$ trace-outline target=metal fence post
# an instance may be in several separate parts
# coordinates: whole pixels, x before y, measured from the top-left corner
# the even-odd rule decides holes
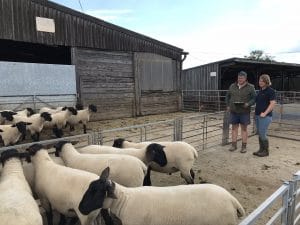
[[[222,141],[222,145],[225,145],[229,143],[229,125],[230,127],[229,121],[230,113],[227,111],[224,112],[223,122],[223,126]]]

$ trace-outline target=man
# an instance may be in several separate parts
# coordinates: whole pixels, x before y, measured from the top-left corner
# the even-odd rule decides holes
[[[242,146],[240,152],[242,153],[246,153],[247,149],[246,150],[248,134],[247,129],[248,124],[250,124],[250,113],[251,107],[255,102],[255,90],[254,86],[247,81],[247,73],[241,70],[238,74],[238,78],[236,83],[231,84],[228,91],[226,96],[226,100],[227,110],[230,111],[230,122],[232,125],[232,147],[228,150],[233,151],[237,150],[237,142],[238,130],[240,124],[241,126]]]

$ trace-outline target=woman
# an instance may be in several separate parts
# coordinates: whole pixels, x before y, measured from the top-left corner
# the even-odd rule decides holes
[[[269,126],[272,121],[272,111],[275,105],[275,91],[269,86],[271,85],[270,76],[266,74],[262,74],[259,79],[259,85],[260,89],[256,97],[256,101],[255,116],[256,124],[259,137],[259,150],[253,153],[255,155],[260,157],[264,157],[269,155],[269,142],[267,136],[267,131]]]

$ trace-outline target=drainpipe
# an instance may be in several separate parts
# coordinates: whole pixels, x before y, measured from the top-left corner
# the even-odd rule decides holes
[[[179,97],[180,95],[179,99],[180,98],[178,102],[178,108],[181,112],[182,110],[183,104],[183,100],[182,85],[182,66],[183,62],[186,58],[189,53],[187,52],[182,52],[181,55],[180,66],[179,81],[179,90],[180,94]]]

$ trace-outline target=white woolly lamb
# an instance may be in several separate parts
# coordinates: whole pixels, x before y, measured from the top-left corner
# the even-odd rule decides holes
[[[3,165],[0,181],[0,224],[5,225],[14,225],[18,224],[27,225],[43,225],[42,217],[39,211],[39,208],[32,195],[31,190],[24,176],[22,166],[20,159],[20,154],[15,149],[12,149],[2,152],[1,156],[1,160]]]
[[[99,179],[91,183],[88,190],[84,195],[79,205],[79,209],[82,214],[87,214],[96,209],[102,208],[109,209],[121,220],[123,225],[218,225],[233,225],[237,224],[237,218],[245,215],[245,211],[236,198],[223,188],[219,186],[211,184],[204,184],[184,185],[164,187],[145,187],[128,188],[118,184],[108,179],[109,173],[109,168],[106,168],[102,173]]]
[[[133,187],[142,186],[143,184],[145,173],[147,168],[143,162],[135,157],[127,155],[103,154],[99,155],[89,154],[81,154],[76,150],[72,144],[65,141],[61,141],[55,145],[57,155],[59,154],[63,160],[66,166],[74,168],[88,171],[97,174],[109,165],[111,168],[111,175],[112,179],[121,184],[128,187]]]
[[[35,113],[33,109],[31,108],[27,108],[21,111],[17,111],[16,114],[17,116],[28,117],[34,114]]]
[[[55,109],[47,107],[42,107],[39,111],[39,113],[47,112],[51,114],[54,114],[61,111],[67,107],[58,107]]]
[[[0,125],[0,130],[2,130],[0,133],[0,143],[1,141],[4,145],[5,146],[12,145],[18,142],[21,137],[25,137],[26,133],[26,127],[27,125],[31,125],[31,123],[21,122],[19,122],[14,125]]]
[[[71,115],[67,120],[67,122],[70,126],[70,131],[72,131],[74,130],[74,126],[80,123],[84,124],[83,125],[83,130],[85,134],[86,132],[86,126],[90,119],[91,113],[97,112],[97,107],[94,105],[92,104],[87,107],[87,108],[80,110],[77,109],[78,111],[77,115]]]
[[[88,214],[84,215],[79,211],[78,207],[80,200],[92,181],[98,179],[98,176],[92,173],[63,166],[57,164],[52,161],[46,149],[45,150],[41,144],[36,144],[29,147],[28,151],[30,153],[35,172],[35,189],[38,195],[42,205],[46,212],[48,224],[52,224],[52,217],[51,208],[56,210],[63,215],[72,216],[77,215],[82,225],[87,225],[94,221],[99,213],[100,210],[96,210]]]
[[[172,173],[180,171],[181,175],[185,180],[188,184],[193,184],[195,175],[192,169],[194,162],[198,157],[198,154],[194,147],[189,144],[185,142],[179,141],[174,142],[156,142],[157,145],[154,145],[152,150],[154,155],[157,160],[162,160],[163,155],[158,152],[165,152],[166,162],[164,166],[153,163],[149,164],[147,175],[145,179],[147,184],[151,184],[150,178],[150,174],[151,170],[164,173]],[[126,148],[135,148],[144,149],[154,142],[143,142],[137,143],[126,141],[121,138],[114,141],[113,147]]]

